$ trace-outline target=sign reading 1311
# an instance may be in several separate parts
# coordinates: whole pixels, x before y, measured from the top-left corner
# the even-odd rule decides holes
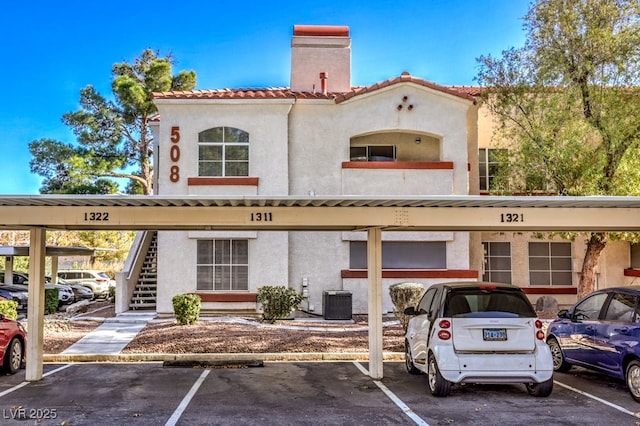
[[[273,220],[273,216],[271,212],[252,212],[250,215],[250,221],[255,222],[272,222]]]

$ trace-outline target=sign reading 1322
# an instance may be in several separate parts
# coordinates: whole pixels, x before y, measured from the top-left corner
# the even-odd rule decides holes
[[[93,222],[96,221],[109,221],[109,212],[99,211],[91,211],[89,212],[84,212],[83,219],[85,221]]]

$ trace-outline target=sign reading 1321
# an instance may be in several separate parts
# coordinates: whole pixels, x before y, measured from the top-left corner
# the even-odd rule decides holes
[[[525,221],[523,213],[501,213],[500,216],[500,222],[503,223],[522,223]]]

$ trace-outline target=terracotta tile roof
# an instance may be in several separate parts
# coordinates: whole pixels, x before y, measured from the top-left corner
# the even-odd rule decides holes
[[[403,72],[401,76],[393,78],[367,86],[355,86],[348,92],[337,92],[324,94],[320,92],[295,92],[285,87],[263,88],[225,89],[181,91],[159,92],[152,93],[152,99],[159,99],[323,99],[334,100],[337,104],[362,94],[374,92],[377,90],[397,84],[406,83],[412,83],[475,102],[475,96],[480,94],[481,88],[470,86],[443,86],[412,76],[407,72]]]
[[[279,87],[274,88],[260,88],[228,89],[203,90],[181,91],[157,92],[152,93],[152,99],[290,99],[333,99],[332,95],[328,94],[305,92],[292,92],[289,88]]]
[[[474,96],[466,91],[453,87],[439,85],[420,78],[414,77],[405,71],[398,77],[393,78],[364,87],[354,88],[352,91],[340,94],[336,98],[336,104],[345,101],[361,94],[368,93],[390,86],[401,83],[405,83],[409,82],[438,91],[446,93],[473,101],[475,101]]]

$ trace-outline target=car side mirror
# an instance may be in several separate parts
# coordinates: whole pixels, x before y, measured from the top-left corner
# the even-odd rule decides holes
[[[412,316],[416,315],[416,311],[414,306],[410,306],[410,307],[405,308],[403,312],[404,312],[404,314],[408,316]]]
[[[582,313],[577,313],[572,316],[571,319],[575,321],[582,321],[588,319],[587,316]]]
[[[564,310],[560,310],[557,314],[557,317],[563,319],[567,319],[570,317],[567,309],[562,309]]]

